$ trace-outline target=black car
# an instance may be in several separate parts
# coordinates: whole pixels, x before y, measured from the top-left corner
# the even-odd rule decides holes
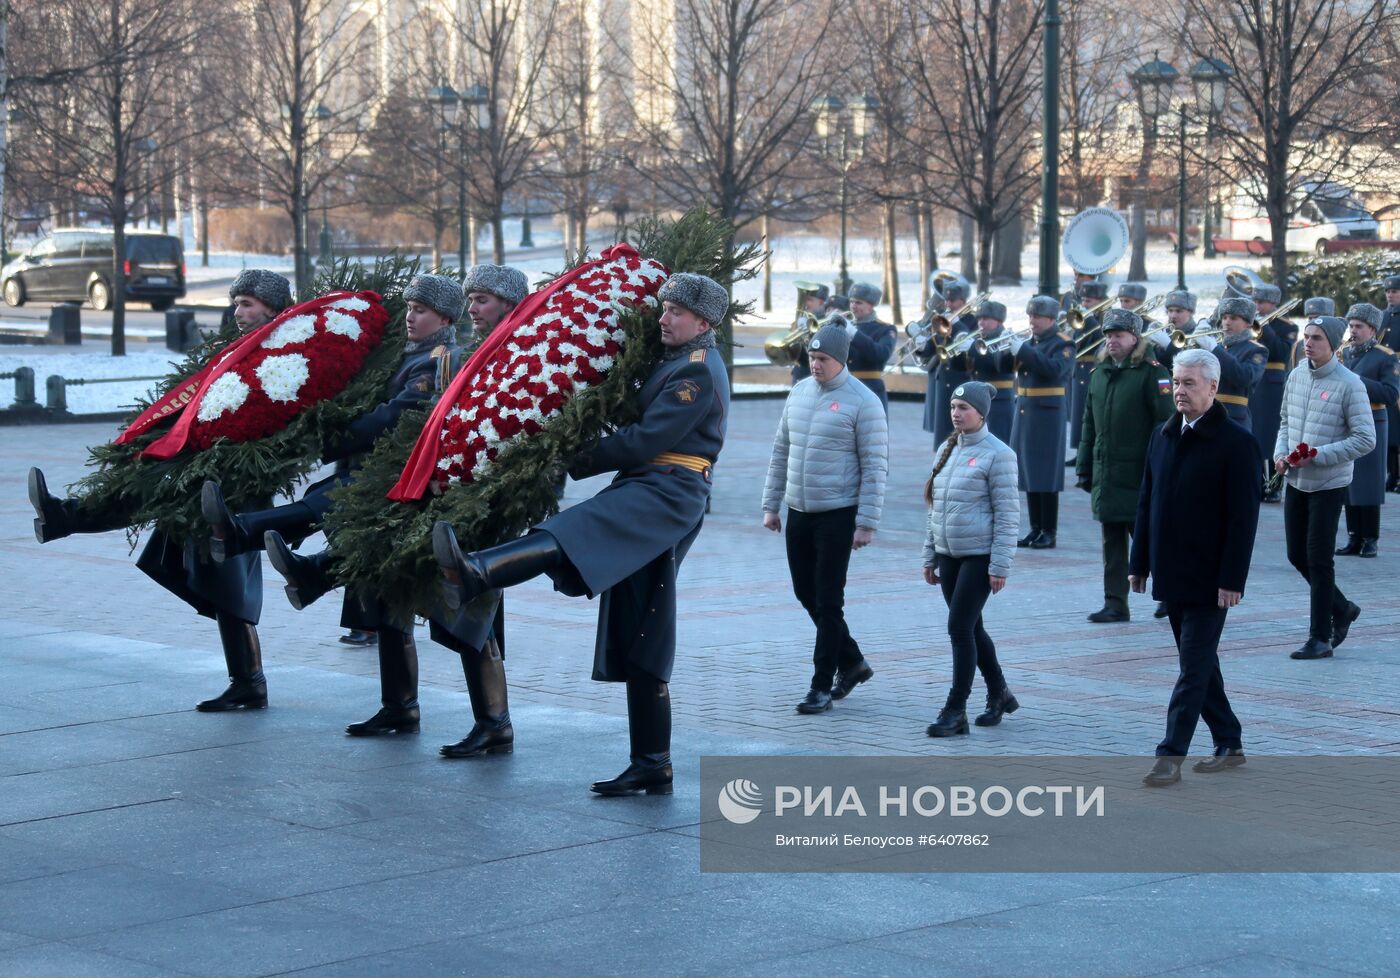
[[[8,306],[19,306],[29,300],[88,301],[94,309],[105,310],[111,306],[114,236],[110,229],[59,229],[37,242],[25,253],[0,269],[0,289]],[[126,295],[129,300],[148,301],[155,310],[164,311],[186,294],[186,277],[181,240],[175,236],[146,233],[128,233],[125,238]]]

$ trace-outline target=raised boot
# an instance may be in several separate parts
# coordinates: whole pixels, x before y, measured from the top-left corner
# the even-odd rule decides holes
[[[590,790],[601,795],[612,796],[632,795],[644,791],[647,795],[672,793],[673,773],[670,754],[671,716],[668,684],[651,676],[637,674],[629,677],[626,684],[631,748],[631,762],[624,772],[612,779],[593,783]]]
[[[298,610],[303,609],[337,586],[337,582],[329,574],[331,555],[328,549],[309,556],[300,556],[291,549],[277,530],[270,530],[265,533],[264,543],[270,563],[287,581],[284,589],[290,603]]]
[[[442,756],[452,758],[468,758],[491,754],[504,754],[513,752],[513,728],[509,717],[504,663],[493,637],[481,651],[469,650],[461,653],[463,668],[475,723],[468,735],[456,744],[444,745],[439,749]]]
[[[443,593],[444,600],[450,609],[455,610],[491,590],[501,589],[522,583],[559,566],[564,557],[554,537],[543,531],[533,532],[510,542],[475,552],[463,553],[451,525],[441,520],[433,528],[433,551],[446,581]]]
[[[201,512],[211,531],[210,554],[216,563],[237,555],[263,548],[266,532],[275,530],[287,537],[299,540],[311,534],[316,529],[317,517],[309,506],[300,501],[269,509],[234,513],[228,506],[217,483],[206,480],[201,493]]]
[[[200,702],[196,706],[196,710],[202,712],[224,712],[242,709],[265,709],[268,704],[266,679],[262,669],[259,639],[254,625],[231,616],[220,614],[216,618],[230,680],[228,688],[218,697]]]
[[[985,712],[976,717],[974,724],[980,726],[994,726],[1000,723],[1004,714],[1014,713],[1019,707],[1019,703],[1008,688],[1004,687],[998,690],[988,690]]]
[[[935,720],[926,730],[927,736],[934,738],[943,738],[960,735],[965,735],[969,733],[969,727],[964,707],[945,705]]]
[[[420,714],[417,697],[418,665],[415,640],[411,633],[388,627],[379,629],[378,651],[380,671],[382,708],[372,717],[365,721],[349,724],[346,728],[347,735],[363,737],[380,736],[398,733],[418,733],[420,724]]]
[[[49,494],[43,472],[36,467],[31,467],[28,474],[28,495],[35,512],[33,524],[36,541],[42,544],[78,533],[96,533],[122,528],[125,524],[112,525],[85,514],[81,509],[77,497],[59,498]]]

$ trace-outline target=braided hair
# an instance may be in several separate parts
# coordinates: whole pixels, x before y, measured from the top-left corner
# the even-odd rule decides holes
[[[959,432],[955,431],[945,440],[942,450],[933,467],[924,488],[924,500],[927,506],[931,506],[933,501],[933,484],[936,477],[947,463],[957,442]]]

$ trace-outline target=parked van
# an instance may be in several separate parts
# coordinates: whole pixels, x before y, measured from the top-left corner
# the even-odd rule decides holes
[[[9,306],[20,306],[30,300],[89,302],[93,309],[104,310],[111,307],[114,235],[111,229],[57,229],[0,269],[0,291]],[[135,232],[125,235],[126,291],[128,300],[147,301],[156,311],[164,311],[186,294],[186,271],[180,238],[168,235]]]
[[[1377,240],[1379,236],[1379,223],[1350,188],[1341,184],[1329,182],[1303,183],[1294,195],[1294,213],[1290,220],[1286,241],[1286,251],[1324,253],[1326,244],[1335,240]],[[1267,214],[1256,201],[1247,195],[1242,194],[1235,197],[1223,237],[1237,240],[1271,242],[1271,231]],[[1304,200],[1310,193],[1311,199]]]

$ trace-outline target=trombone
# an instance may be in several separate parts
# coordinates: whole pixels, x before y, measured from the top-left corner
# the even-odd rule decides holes
[[[1207,336],[1217,338],[1222,337],[1229,331],[1222,327],[1202,331],[1198,329],[1189,332],[1179,329],[1172,330],[1170,334],[1171,345],[1178,350],[1186,349],[1191,346],[1196,339]],[[1201,323],[1208,323],[1208,320],[1201,320],[1197,324],[1198,328]]]
[[[906,323],[905,330],[908,339],[897,351],[895,362],[902,369],[906,359],[912,358],[913,362],[921,369],[926,370],[938,360],[937,350],[927,354],[922,353],[923,348],[931,342],[937,347],[946,343],[951,333],[952,323],[947,316],[940,314],[926,314],[924,318]]]
[[[1076,333],[1082,332],[1085,320],[1089,317],[1096,315],[1108,307],[1116,299],[1112,298],[1107,298],[1087,309],[1078,305],[1073,306],[1063,314],[1062,319],[1063,323]]]
[[[933,352],[933,360],[942,361],[967,354],[974,345],[981,343],[979,330],[971,330],[957,336],[957,337],[942,343],[936,343]]]
[[[1100,335],[1087,346],[1080,345],[1086,337],[1081,337],[1076,343],[1076,357],[1093,355],[1106,340],[1106,335]],[[1145,320],[1147,313],[1154,310],[1164,301],[1166,293],[1160,293],[1147,300],[1139,306],[1131,310]],[[1168,326],[1170,324],[1163,324],[1143,332],[1143,338]]]
[[[1257,337],[1261,328],[1276,319],[1286,316],[1302,302],[1301,298],[1295,297],[1264,316],[1255,320],[1255,337]]]

